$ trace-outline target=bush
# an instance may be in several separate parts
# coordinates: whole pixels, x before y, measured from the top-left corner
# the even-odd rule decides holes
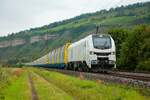
[[[139,70],[150,71],[150,65],[149,67],[150,63],[150,59],[143,61],[138,64],[136,68],[136,70]]]
[[[115,28],[117,29],[112,29],[107,32],[111,35],[115,42],[116,48],[117,64],[118,65],[119,65],[120,59],[119,60],[120,56],[120,52],[122,45],[128,36],[129,32],[128,30],[121,28]]]
[[[119,61],[119,67],[120,69],[137,70],[137,69],[140,70],[144,70],[149,69],[149,64],[148,66],[149,62],[148,60],[150,57],[150,26],[142,25],[135,27],[131,33],[125,41],[125,42],[121,44],[122,48],[121,46]]]

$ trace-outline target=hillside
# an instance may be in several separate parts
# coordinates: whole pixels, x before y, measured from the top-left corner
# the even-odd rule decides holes
[[[34,28],[27,30],[21,31],[17,33],[13,33],[10,35],[6,37],[0,37],[0,63],[4,64],[5,63],[10,64],[14,64],[20,62],[28,62],[40,57],[46,53],[46,44],[48,44],[48,49],[51,50],[60,46],[71,40],[73,42],[93,32],[95,32],[95,25],[100,23],[101,27],[100,28],[101,32],[107,32],[108,29],[117,28],[117,27],[126,28],[131,28],[136,25],[143,24],[150,24],[150,2],[146,2],[148,3],[140,3],[132,5],[117,7],[118,8],[113,8],[109,10],[104,10],[98,11],[94,13],[83,14],[74,18],[66,20],[59,22],[51,23],[51,24],[36,28]],[[48,34],[48,39],[47,37]],[[49,41],[44,41],[47,40]]]

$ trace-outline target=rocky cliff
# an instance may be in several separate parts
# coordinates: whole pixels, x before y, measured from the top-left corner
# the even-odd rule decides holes
[[[55,39],[59,36],[57,35],[45,35],[41,36],[37,35],[38,36],[32,36],[28,41],[24,39],[20,38],[15,39],[11,40],[4,41],[0,42],[0,48],[3,48],[12,46],[13,47],[14,46],[23,45],[27,43],[31,43],[30,44],[44,40],[42,41],[46,40]]]

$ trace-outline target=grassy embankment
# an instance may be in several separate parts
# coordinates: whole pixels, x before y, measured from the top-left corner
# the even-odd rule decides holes
[[[94,81],[85,80],[81,78],[77,78],[70,76],[69,76],[55,72],[47,71],[42,69],[28,68],[17,69],[12,68],[8,68],[6,69],[2,69],[3,75],[7,81],[0,82],[4,85],[0,84],[0,87],[3,86],[3,88],[0,88],[1,93],[2,92],[0,96],[2,100],[31,100],[33,96],[32,88],[29,81],[29,74],[31,76],[35,90],[39,99],[40,100],[90,100],[150,100],[150,97],[143,96],[143,95],[136,90],[130,87],[128,87],[121,85],[105,83],[101,81],[96,82]]]
[[[5,74],[6,74],[8,79],[8,83],[5,83],[5,87],[1,90],[0,91],[2,91],[3,94],[1,99],[4,100],[2,99],[7,100],[30,100],[31,98],[30,86],[29,86],[27,73],[26,70],[18,68],[7,68],[9,69],[4,69],[5,71],[4,75]]]
[[[42,77],[32,72],[31,73],[33,79],[33,83],[35,83],[34,86],[35,84],[35,88],[37,92],[39,100],[73,100],[71,96],[69,95],[64,91],[59,88],[53,84],[52,84],[46,80]]]
[[[113,84],[106,84],[102,82],[99,81],[98,83],[93,81],[84,80],[77,78],[65,75],[55,72],[51,72],[43,70],[35,69],[34,70],[35,72],[42,76],[48,81],[56,86],[60,88],[67,93],[71,95],[74,99],[81,100],[124,100],[146,100],[150,99],[149,97],[145,97],[143,96],[138,92],[136,90],[125,86]]]

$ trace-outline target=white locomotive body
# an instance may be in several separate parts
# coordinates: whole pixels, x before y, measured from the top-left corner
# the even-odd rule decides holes
[[[25,64],[27,65],[43,67],[51,67],[56,68],[76,70],[83,71],[87,71],[91,70],[96,71],[103,71],[109,69],[115,68],[116,60],[115,45],[114,41],[110,35],[102,34],[92,34],[74,43],[68,43],[65,45],[57,49],[55,49],[44,56],[32,62],[28,63]]]
[[[92,34],[76,42],[71,44],[68,48],[68,59],[69,65],[67,66],[72,66],[73,69],[82,70],[88,71],[86,70],[91,69],[96,71],[106,69],[110,69],[115,68],[116,61],[116,57],[115,52],[116,52],[115,48],[115,44],[114,41],[110,35],[103,34],[97,35],[99,34]]]

